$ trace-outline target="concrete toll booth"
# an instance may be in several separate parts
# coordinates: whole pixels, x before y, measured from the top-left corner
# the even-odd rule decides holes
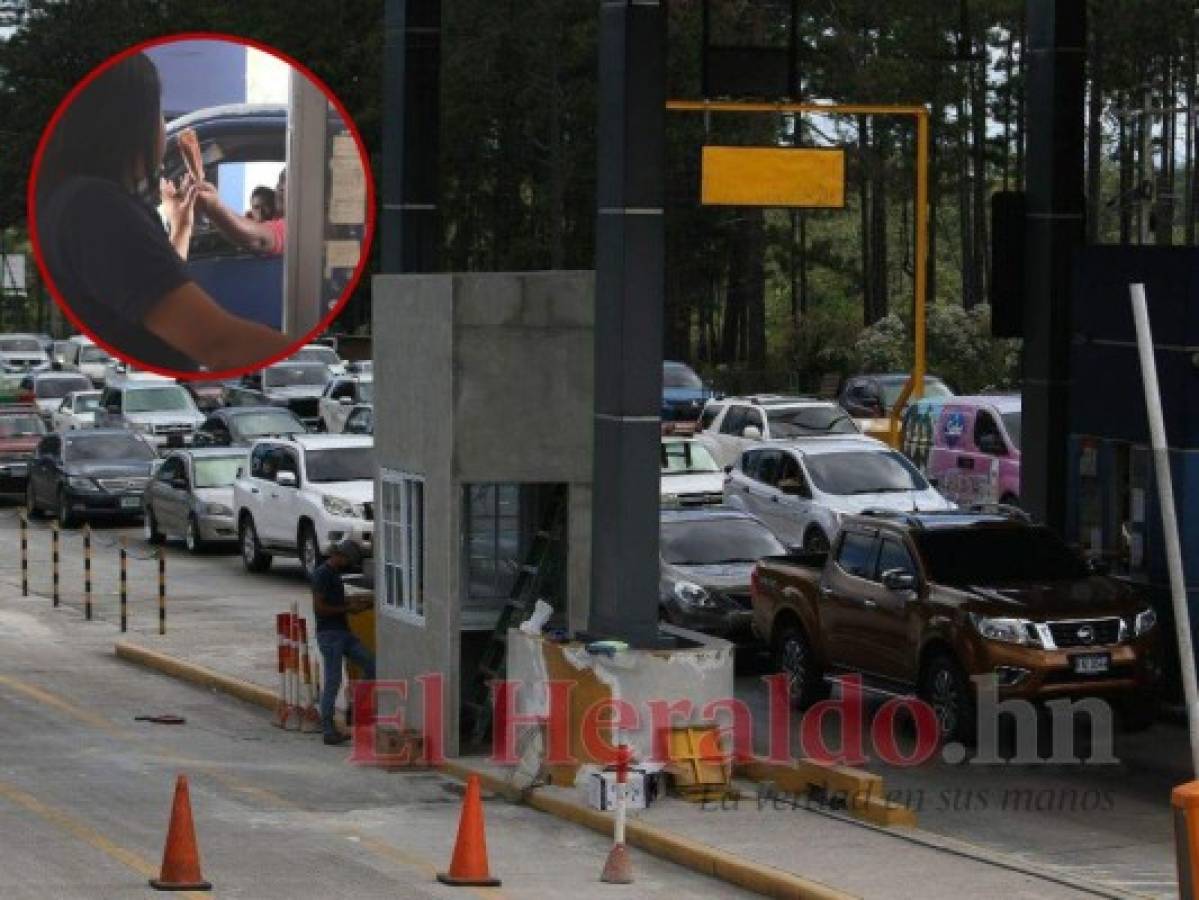
[[[375,279],[373,313],[377,460],[379,468],[375,510],[378,678],[409,680],[406,725],[421,726],[421,696],[414,679],[433,672],[444,675],[443,719],[446,754],[458,753],[460,694],[504,605],[532,535],[555,513],[564,517],[565,544],[556,623],[573,631],[586,629],[589,607],[592,445],[594,279],[591,272],[379,276]],[[380,695],[380,712],[388,713],[387,697]]]

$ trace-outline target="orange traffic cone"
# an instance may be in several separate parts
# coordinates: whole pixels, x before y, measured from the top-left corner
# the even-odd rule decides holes
[[[459,886],[499,886],[502,881],[490,875],[488,866],[484,817],[478,776],[471,775],[468,779],[460,823],[449,872],[437,874],[437,879],[444,884]]]
[[[187,778],[182,774],[178,776],[159,879],[150,879],[149,884],[157,890],[211,890],[211,884],[202,878],[199,855],[191,810]]]

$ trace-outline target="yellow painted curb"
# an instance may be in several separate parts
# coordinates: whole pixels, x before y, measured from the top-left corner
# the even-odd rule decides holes
[[[122,641],[115,644],[115,655],[119,658],[149,668],[178,679],[200,686],[220,691],[250,704],[274,711],[279,700],[273,691],[255,684],[134,644]]]
[[[626,824],[626,838],[629,844],[646,852],[706,875],[778,900],[849,900],[853,896],[816,882],[763,864],[757,863],[647,823],[634,820]],[[606,835],[612,834],[613,820],[612,815],[561,798],[544,795],[534,790],[523,795],[523,802],[535,809]],[[447,761],[440,767],[446,773],[462,779],[477,774],[482,785],[499,794],[512,794],[513,788],[502,779],[492,774],[476,770],[457,761]]]

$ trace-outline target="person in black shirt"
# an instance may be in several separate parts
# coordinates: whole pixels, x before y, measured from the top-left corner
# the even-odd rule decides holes
[[[353,540],[344,540],[334,545],[327,560],[315,570],[312,580],[312,589],[317,642],[322,656],[324,679],[320,700],[320,712],[325,744],[336,745],[349,740],[349,736],[337,729],[334,719],[335,703],[341,686],[343,658],[348,658],[363,670],[367,681],[375,680],[374,656],[350,630],[346,614],[369,610],[373,605],[373,596],[365,595],[347,602],[341,573],[361,562],[361,552]]]
[[[286,350],[291,342],[283,333],[227,312],[188,276],[185,264],[200,186],[187,177],[178,187],[159,177],[165,146],[158,73],[148,56],[136,53],[103,71],[67,106],[48,141],[36,185],[34,227],[51,282],[70,309],[100,341],[135,361],[177,371],[215,370],[247,367]],[[168,237],[154,207],[160,201],[172,232]]]

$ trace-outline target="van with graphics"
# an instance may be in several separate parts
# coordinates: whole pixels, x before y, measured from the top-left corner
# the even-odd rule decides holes
[[[916,401],[905,414],[901,439],[903,452],[921,469],[942,494],[961,505],[996,503],[1020,505],[1020,473],[1021,399],[1019,395],[981,395]]]

